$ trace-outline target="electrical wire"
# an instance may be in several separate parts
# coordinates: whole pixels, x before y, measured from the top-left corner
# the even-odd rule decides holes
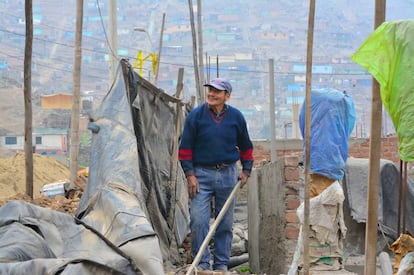
[[[93,37],[87,37],[91,39],[102,42],[106,42],[111,53],[119,61],[120,59],[114,52],[110,45],[104,23],[100,5],[98,0],[96,0],[101,25],[105,36],[105,40],[100,39]],[[260,70],[247,70],[229,69],[224,66],[220,67],[220,71],[225,71],[230,72],[241,73],[268,74],[268,71]],[[74,48],[74,45],[69,44],[55,41],[53,41],[38,37],[34,37],[34,40],[36,40],[53,44],[60,45],[65,47]],[[314,73],[314,75],[338,76],[343,75],[368,75],[367,71],[366,73]],[[165,62],[165,58],[160,64],[168,65],[172,66],[192,68],[194,67],[192,63],[186,64],[181,63]],[[296,72],[275,71],[276,75],[288,76],[293,75],[303,75],[303,73]],[[82,47],[83,51],[96,53],[101,54],[106,54],[106,52],[88,48]],[[15,32],[0,28],[0,31],[20,36],[25,37],[25,34]],[[58,29],[67,32],[71,32],[65,29],[53,27],[47,24],[41,23],[40,24],[54,29]],[[125,56],[126,58],[131,60],[135,60],[135,56]],[[7,13],[3,12],[3,13],[16,18],[20,18],[20,17]],[[172,55],[164,54],[163,57],[177,57]],[[147,70],[146,67],[142,69]]]
[[[119,62],[120,60],[118,56],[114,52],[109,41],[106,30],[105,26],[103,22],[103,19],[100,6],[99,4],[99,0],[96,0],[98,10],[101,24],[105,37],[106,42],[111,53],[113,57],[115,57],[118,61]]]

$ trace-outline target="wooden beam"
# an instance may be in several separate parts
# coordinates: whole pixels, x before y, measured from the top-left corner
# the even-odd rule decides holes
[[[367,195],[367,219],[365,237],[365,260],[364,275],[376,274],[377,235],[378,230],[377,226],[378,222],[378,192],[379,188],[378,184],[380,181],[379,175],[381,150],[381,137],[382,115],[382,103],[380,95],[380,87],[378,82],[373,77],[372,94],[371,121],[371,136],[370,140],[369,165],[368,186]],[[375,0],[375,18],[374,27],[375,29],[385,21],[385,0]]]

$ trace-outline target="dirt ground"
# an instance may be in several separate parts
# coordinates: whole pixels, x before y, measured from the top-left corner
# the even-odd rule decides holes
[[[34,180],[33,187],[33,191],[34,199],[32,200],[26,193],[25,164],[25,157],[23,152],[19,152],[12,156],[0,158],[0,207],[11,200],[23,200],[44,207],[59,211],[65,212],[70,214],[74,214],[78,206],[83,188],[86,183],[86,178],[77,178],[76,185],[80,188],[79,192],[73,192],[69,198],[62,196],[57,196],[53,199],[41,195],[40,190],[44,184],[66,180],[70,178],[70,172],[69,168],[50,156],[43,156],[39,154],[34,154],[33,175]]]
[[[0,199],[4,199],[19,193],[25,193],[26,185],[25,179],[26,175],[25,168],[25,157],[24,152],[17,152],[14,156],[7,158],[0,158]],[[35,198],[39,198],[41,187],[45,184],[69,179],[70,175],[70,169],[50,156],[43,156],[39,154],[33,154],[33,168],[34,186],[33,193]]]
[[[38,205],[73,214],[76,210],[81,195],[79,192],[71,194],[71,200],[61,196],[51,199],[40,195],[40,190],[44,184],[70,179],[70,171],[68,167],[50,156],[44,156],[37,154],[33,154],[34,164],[34,185],[33,191],[34,199],[33,201],[26,195],[25,164],[24,152],[15,153],[5,149],[0,148],[0,207],[10,200],[15,199],[28,201]],[[7,87],[0,85],[0,133],[13,133],[20,134],[24,133],[24,99],[23,88],[19,87]],[[44,119],[46,115],[52,112],[51,110],[41,110],[39,103],[39,99],[34,90],[32,104],[33,122],[33,126],[42,125]],[[77,184],[82,187],[86,184],[86,179],[78,178]]]

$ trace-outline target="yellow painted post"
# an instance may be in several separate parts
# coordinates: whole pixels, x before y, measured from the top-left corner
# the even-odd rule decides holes
[[[153,74],[155,75],[157,72],[158,57],[157,54],[153,53],[149,54],[151,55],[152,66]]]
[[[138,51],[138,52],[134,61],[132,65],[133,69],[141,68],[140,67],[140,63],[141,63],[140,61],[142,58],[141,59],[142,55],[142,51]]]
[[[152,64],[152,68],[153,74],[155,74],[157,69],[157,65],[158,59],[156,54],[155,53],[151,53],[145,57],[143,57],[143,52],[140,50],[137,54],[137,55],[132,65],[132,68],[135,69],[139,69],[139,75],[142,76],[143,72],[143,62],[149,58],[151,58]]]

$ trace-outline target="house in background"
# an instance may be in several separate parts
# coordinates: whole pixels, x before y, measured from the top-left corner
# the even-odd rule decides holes
[[[33,152],[38,153],[44,155],[65,155],[68,150],[68,145],[69,133],[67,129],[45,128],[35,128],[32,133],[33,147]],[[23,151],[25,142],[24,138],[24,134],[4,134],[0,136],[0,147],[12,151]]]
[[[70,110],[72,107],[73,100],[73,96],[70,94],[58,93],[59,94],[42,95],[41,98],[41,107],[44,109],[65,109]]]

